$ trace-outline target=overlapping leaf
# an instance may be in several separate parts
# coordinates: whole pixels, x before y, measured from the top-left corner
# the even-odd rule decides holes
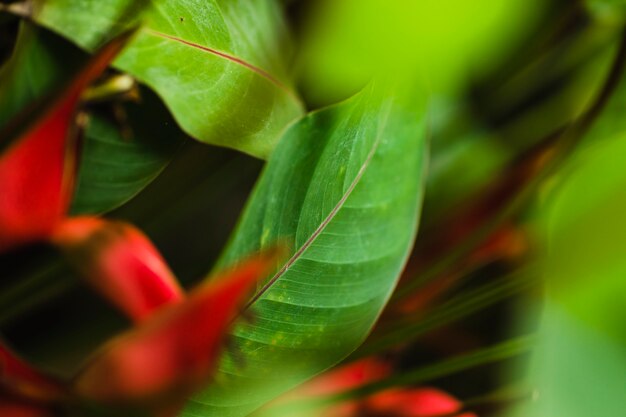
[[[138,35],[116,62],[117,67],[130,73],[155,90],[166,103],[183,129],[200,141],[235,148],[259,157],[268,156],[284,127],[301,114],[301,104],[291,88],[286,65],[290,57],[286,32],[277,0],[244,1],[198,0],[174,1],[170,0],[144,1],[120,0],[103,2],[99,0],[36,0],[34,4],[34,18],[39,22],[70,38],[83,47],[91,50],[120,30],[138,24],[142,26]]]
[[[401,100],[383,96],[372,86],[342,104],[310,115],[288,130],[271,158],[221,262],[222,267],[279,241],[290,243],[294,249],[293,256],[257,294],[249,307],[255,318],[254,323],[241,323],[233,333],[233,345],[237,353],[224,358],[216,383],[205,392],[188,403],[183,416],[237,416],[246,414],[278,394],[338,362],[360,344],[378,316],[396,282],[415,234],[421,198],[424,163],[423,104],[412,106]],[[242,358],[240,365],[233,358]]]

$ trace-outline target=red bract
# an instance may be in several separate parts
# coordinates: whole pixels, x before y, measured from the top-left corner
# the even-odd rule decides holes
[[[302,413],[293,414],[294,416],[307,417],[322,415],[328,417],[476,417],[475,413],[462,413],[462,403],[447,393],[433,388],[412,388],[388,389],[366,397],[339,400],[321,410],[317,409],[312,412],[305,408]],[[272,405],[280,407],[316,398],[345,394],[353,390],[381,380],[391,375],[391,365],[377,358],[367,358],[329,371],[308,382],[291,393],[282,397]]]
[[[63,221],[53,232],[51,240],[65,251],[87,281],[136,322],[146,318],[156,309],[166,304],[177,302],[183,298],[183,293],[174,276],[158,251],[147,237],[132,225],[122,222],[89,217],[79,217]]]
[[[72,141],[68,141],[68,133],[77,96],[72,96],[56,108],[7,150],[0,160],[0,185],[2,192],[0,203],[0,250],[11,246],[45,238],[57,222],[65,213],[69,200],[72,178],[68,173],[73,170],[74,159],[69,153],[73,146]]]
[[[124,35],[106,46],[93,58],[70,84],[56,98],[34,112],[22,114],[20,118],[30,121],[29,127],[22,131],[17,127],[11,127],[1,133],[0,142],[5,142],[6,148],[0,156],[0,250],[43,239],[49,234],[57,223],[64,217],[69,204],[74,183],[75,165],[75,136],[73,130],[75,112],[82,92],[86,86],[102,72],[121,49],[127,39]]]
[[[410,388],[406,389],[395,389],[383,391],[372,396],[366,399],[363,404],[363,408],[367,410],[369,415],[375,416],[398,417],[441,417],[445,416],[466,417],[476,417],[475,413],[470,413],[454,414],[461,412],[462,404],[453,397],[446,393],[436,389],[430,388]]]
[[[333,369],[322,374],[301,386],[292,392],[281,397],[272,404],[279,406],[283,404],[296,403],[298,400],[341,393],[380,379],[390,374],[391,368],[389,364],[374,358],[366,358],[350,364]],[[357,416],[360,406],[360,401],[343,401],[324,408],[323,413],[324,417],[344,417]],[[302,417],[310,415],[305,412]],[[312,416],[319,414],[313,411]]]
[[[350,364],[342,366],[325,373],[310,381],[297,390],[298,396],[324,395],[336,393],[349,390],[380,379],[390,374],[391,370],[391,366],[383,361],[372,358],[366,358]]]
[[[116,339],[103,349],[76,379],[75,390],[81,397],[108,403],[119,403],[174,404],[181,401],[209,378],[213,371],[220,348],[225,338],[226,332],[246,295],[274,264],[274,257],[263,256],[250,260],[239,267],[216,278],[194,290],[184,302],[164,308],[136,329]]]
[[[111,406],[144,411],[153,410],[156,416],[173,415],[189,395],[208,381],[212,374],[227,331],[249,292],[258,280],[264,277],[275,264],[275,257],[271,255],[260,255],[198,287],[182,302],[162,308],[137,327],[118,337],[102,348],[71,383],[59,384],[46,378],[15,357],[10,351],[2,347],[2,372],[0,382],[0,416],[47,416],[48,410],[45,406],[66,409],[74,409],[86,402],[101,406]]]

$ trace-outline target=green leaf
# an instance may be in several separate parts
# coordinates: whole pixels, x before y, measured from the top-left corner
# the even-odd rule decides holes
[[[382,391],[402,387],[413,387],[429,383],[436,380],[481,366],[510,359],[526,353],[533,348],[536,341],[532,334],[506,340],[497,344],[467,352],[441,361],[400,373],[395,373],[387,377],[338,392],[317,395],[297,397],[293,400],[279,402],[264,409],[253,415],[257,417],[315,416],[323,416],[324,410],[329,404],[337,404],[344,401],[364,398]],[[418,415],[416,414],[403,414],[407,415]],[[463,415],[474,415],[470,413]]]
[[[429,0],[398,0],[384,4],[379,0],[312,1],[302,26],[302,43],[299,53],[303,93],[310,100],[317,103],[326,103],[359,86],[374,73],[403,72],[423,76],[423,81],[433,91],[462,91],[470,76],[486,74],[506,53],[517,46],[519,40],[533,25],[547,3],[535,0],[448,0],[444,2]]]
[[[184,134],[179,130],[164,106],[151,92],[143,89],[141,103],[128,103],[123,107],[128,116],[128,127],[129,137],[123,136],[121,126],[113,118],[94,113],[87,128],[83,145],[76,189],[71,208],[71,214],[99,213],[109,211],[118,207],[129,200],[151,183],[167,165],[185,140]]]
[[[340,361],[362,343],[386,303],[402,269],[416,232],[421,201],[424,170],[424,103],[414,104],[383,94],[372,85],[346,102],[309,115],[288,130],[273,154],[240,221],[239,225],[219,264],[223,267],[238,262],[246,255],[280,243],[294,247],[293,255],[257,293],[249,305],[255,321],[239,323],[231,335],[234,352],[224,357],[214,385],[187,404],[183,416],[239,416],[248,413],[279,394]]]
[[[585,0],[584,4],[588,9],[592,16],[606,23],[616,25],[623,24],[626,13],[626,1],[622,0]]]
[[[544,215],[549,229],[547,256],[545,260],[546,298],[541,326],[539,348],[535,359],[532,383],[538,394],[537,400],[518,412],[520,416],[554,417],[615,416],[623,414],[626,396],[626,336],[624,303],[626,291],[626,259],[623,254],[626,247],[626,223],[623,218],[626,211],[626,176],[623,163],[626,153],[626,136],[620,132],[610,141],[601,142],[577,155],[563,176],[563,182]]]
[[[141,104],[128,104],[125,108],[130,117],[130,129],[133,133],[132,137],[123,139],[120,129],[113,120],[99,113],[93,113],[83,139],[77,187],[72,206],[72,213],[96,213],[110,210],[122,204],[141,190],[163,169],[182,142],[182,133],[176,128],[167,111],[152,94],[144,93]],[[58,85],[64,82],[88,55],[61,38],[25,22],[21,28],[15,52],[0,73],[0,126],[6,125],[22,110],[47,94],[53,94]]]
[[[592,145],[598,142],[613,139],[616,135],[626,133],[626,122],[623,117],[623,110],[626,105],[626,76],[622,73],[616,84],[612,90],[611,95],[601,112],[593,122],[589,131],[585,134],[583,146]],[[616,50],[616,54],[619,54],[619,45],[622,38],[616,37],[614,44]]]
[[[100,0],[36,0],[34,19],[71,39],[84,48],[91,50],[116,33],[139,23],[142,28],[115,63],[118,68],[131,74],[156,91],[170,109],[183,130],[202,142],[231,147],[262,158],[269,154],[286,125],[301,115],[301,103],[292,89],[286,65],[290,58],[288,38],[278,2],[271,0],[205,0],[157,0],[152,2],[128,0],[115,0],[104,2]]]

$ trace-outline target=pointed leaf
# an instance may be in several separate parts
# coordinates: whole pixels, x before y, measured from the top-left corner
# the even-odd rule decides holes
[[[245,415],[275,396],[336,363],[356,348],[365,338],[393,289],[415,235],[421,198],[424,163],[424,104],[418,92],[411,102],[386,94],[386,89],[371,86],[351,99],[334,107],[311,114],[288,130],[274,153],[259,182],[221,263],[226,266],[277,241],[287,241],[294,249],[293,256],[256,295],[250,308],[257,318],[254,324],[240,324],[232,334],[245,365],[241,367],[225,358],[221,365],[218,383],[189,402],[183,415],[226,416]]]
[[[162,310],[138,328],[116,339],[103,349],[76,379],[75,388],[80,395],[93,400],[114,403],[155,403],[161,406],[177,404],[211,376],[218,354],[226,336],[226,332],[246,295],[258,280],[265,275],[275,262],[274,256],[265,255],[250,259],[234,270],[222,274],[214,280],[195,289],[185,302]]]
[[[150,316],[154,311],[164,305],[181,301],[183,297],[183,293],[171,271],[157,250],[146,236],[130,224],[105,220],[93,217],[78,217],[63,221],[54,231],[52,241],[64,250],[85,278],[114,304],[134,320],[140,321]]]
[[[79,74],[58,96],[42,102],[39,108],[22,113],[21,118],[29,125],[12,124],[0,133],[0,185],[2,199],[0,203],[0,250],[46,237],[67,210],[73,188],[75,169],[75,152],[72,131],[76,108],[83,89],[104,70],[122,47],[128,36],[124,36],[113,41],[101,50],[85,67]]]
[[[291,86],[286,65],[290,58],[285,25],[282,19],[279,2],[275,0],[262,0],[251,2],[244,0],[179,1],[167,0],[148,1],[118,0],[103,2],[99,0],[35,0],[34,18],[40,23],[68,37],[86,49],[92,49],[124,27],[140,22],[143,28],[134,41],[115,63],[118,68],[128,72],[155,90],[171,110],[182,129],[202,142],[231,147],[263,158],[269,154],[284,127],[301,114],[301,105]]]
[[[68,206],[72,188],[74,159],[71,153],[75,144],[67,138],[73,121],[74,107],[78,96],[74,95],[64,102],[58,105],[0,156],[0,187],[2,194],[2,200],[0,208],[0,250],[13,246],[45,238],[51,231],[54,226],[64,215]]]

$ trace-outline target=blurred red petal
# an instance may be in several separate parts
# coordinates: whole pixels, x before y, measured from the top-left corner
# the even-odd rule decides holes
[[[74,115],[83,89],[105,69],[126,41],[126,37],[122,37],[110,43],[94,56],[77,77],[61,92],[60,96],[36,114],[24,115],[32,118],[24,131],[22,126],[13,125],[1,133],[0,142],[10,141],[0,156],[0,250],[45,238],[60,219],[65,215],[72,193],[75,173],[74,136],[71,131],[74,123]]]
[[[173,274],[157,250],[148,238],[131,224],[115,221],[108,221],[93,217],[80,217],[64,220],[54,231],[51,240],[65,251],[89,283],[104,295],[113,303],[135,321],[140,321],[148,317],[157,309],[166,304],[174,303],[183,299],[184,295]]]
[[[0,416],[5,417],[51,417],[54,415],[46,409],[39,406],[30,404],[16,400],[0,395]]]
[[[391,370],[391,366],[381,360],[374,358],[368,358],[335,368],[322,374],[298,388],[293,394],[303,396],[330,395],[340,393],[380,379],[388,375]]]
[[[62,396],[62,389],[57,382],[40,373],[17,356],[5,346],[0,344],[0,386],[6,391],[18,395],[37,400],[51,400]],[[6,415],[0,413],[0,417]]]
[[[128,403],[139,402],[176,404],[209,379],[214,369],[217,357],[233,319],[247,294],[275,263],[273,256],[262,256],[250,260],[233,270],[199,287],[183,302],[160,311],[138,328],[119,338],[108,345],[76,379],[76,391],[85,398],[112,403]]]
[[[358,398],[343,400],[315,409],[310,410],[305,408],[294,412],[294,416],[308,417],[322,415],[326,417],[358,417],[364,415],[371,417],[476,417],[474,413],[465,412],[461,414],[463,406],[461,402],[445,392],[432,388],[399,388],[385,390],[365,398]],[[272,407],[281,407],[281,405],[297,404],[299,400],[307,401],[316,397],[339,395],[380,380],[390,375],[392,370],[389,364],[378,358],[367,358],[328,371],[301,386],[269,405],[270,415]]]
[[[306,400],[315,397],[331,396],[345,392],[358,387],[381,379],[389,375],[391,371],[391,365],[375,357],[371,357],[330,369],[267,405],[268,409],[285,404],[294,403],[302,399]],[[360,404],[358,400],[350,400],[336,403],[323,408],[323,415],[327,417],[350,417],[358,415]],[[297,416],[321,415],[321,410],[316,409],[311,411],[305,410],[300,410]]]
[[[436,417],[453,415],[455,413],[461,412],[462,407],[462,403],[450,395],[442,391],[432,388],[415,388],[413,389],[397,389],[387,390],[373,395],[367,398],[364,402],[364,407],[370,414],[375,415],[399,417]],[[461,417],[474,417],[473,413],[464,413]]]

